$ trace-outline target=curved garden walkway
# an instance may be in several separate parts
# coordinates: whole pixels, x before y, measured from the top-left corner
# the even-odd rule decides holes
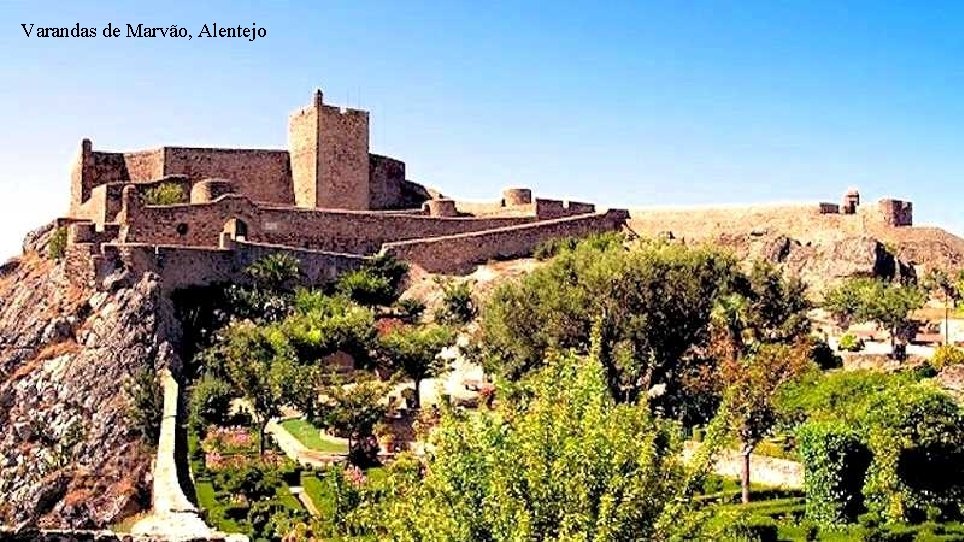
[[[323,467],[346,461],[346,454],[325,453],[310,449],[284,428],[282,424],[285,419],[276,419],[270,420],[266,427],[267,434],[271,435],[277,445],[287,456],[301,464],[316,467]]]

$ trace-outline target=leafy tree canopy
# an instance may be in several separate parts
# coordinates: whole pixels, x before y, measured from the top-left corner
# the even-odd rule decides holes
[[[499,412],[468,416],[446,412],[432,439],[432,457],[423,482],[395,503],[388,530],[401,540],[499,541],[518,540],[659,540],[656,524],[684,478],[677,443],[667,425],[652,418],[645,404],[616,404],[608,393],[604,368],[595,359],[556,358],[525,381],[532,401]]]

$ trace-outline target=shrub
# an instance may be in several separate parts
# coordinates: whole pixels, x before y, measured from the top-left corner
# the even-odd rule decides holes
[[[865,475],[871,459],[870,453],[853,430],[840,423],[832,422],[809,422],[797,430],[797,440],[804,467],[806,494],[806,517],[816,523],[826,525],[855,521],[863,506],[862,488]]]
[[[289,289],[300,276],[300,262],[290,254],[276,253],[261,258],[246,268],[246,272],[254,282],[257,287],[272,291],[284,291]]]
[[[850,352],[858,352],[864,348],[864,343],[862,339],[858,339],[855,335],[848,333],[840,337],[838,345],[839,349]]]
[[[48,259],[55,260],[61,259],[65,254],[68,232],[66,227],[59,227],[54,230],[47,245],[46,254]]]
[[[938,371],[929,363],[924,363],[913,368],[912,371],[916,380],[921,380],[935,377],[938,375]]]
[[[398,290],[401,286],[404,279],[408,271],[408,265],[387,254],[382,254],[376,256],[369,261],[365,268],[376,276],[384,278],[389,284],[393,290]]]
[[[964,350],[956,347],[946,345],[938,347],[935,351],[930,363],[935,369],[939,371],[945,367],[964,364]]]
[[[251,501],[257,501],[275,494],[276,488],[283,484],[279,470],[275,467],[260,461],[250,461],[238,466],[229,466],[217,472],[217,486],[234,495],[243,495]]]
[[[146,205],[173,205],[185,202],[186,197],[181,186],[174,183],[162,183],[157,186],[146,191],[144,197]]]
[[[389,279],[379,275],[370,269],[359,269],[342,274],[338,279],[335,285],[335,289],[338,294],[348,298],[363,306],[389,306],[396,300],[396,293]]]
[[[964,461],[964,413],[952,397],[926,382],[918,382],[910,371],[887,374],[874,371],[829,372],[807,383],[782,390],[778,402],[781,413],[788,418],[812,422],[841,423],[853,429],[873,456],[861,490],[866,508],[890,523],[922,517],[922,511],[929,506],[939,507],[947,516],[960,515],[958,503],[964,501],[964,472],[954,466]]]
[[[395,303],[395,307],[400,318],[410,323],[414,323],[420,319],[425,310],[425,304],[417,299],[408,298],[410,299],[402,299]]]
[[[154,371],[145,368],[138,372],[125,388],[131,405],[129,413],[132,421],[132,429],[146,442],[152,446],[156,446],[160,435],[160,428],[163,411],[163,395],[160,383],[157,379]]]
[[[467,282],[449,282],[442,283],[442,290],[443,296],[441,305],[436,309],[435,316],[436,321],[443,324],[461,325],[466,324],[475,318],[477,314],[477,308],[473,299],[471,284]]]
[[[575,248],[578,243],[578,239],[573,237],[566,237],[564,238],[556,238],[550,239],[539,244],[533,251],[533,257],[538,260],[546,260],[551,258],[565,250],[571,250]]]

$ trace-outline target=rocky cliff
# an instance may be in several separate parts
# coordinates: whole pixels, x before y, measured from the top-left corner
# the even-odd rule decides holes
[[[62,262],[45,256],[52,228],[48,226],[28,235],[23,255],[0,266],[0,499],[0,524],[34,524],[44,527],[97,528],[109,525],[150,506],[151,451],[135,430],[129,386],[137,373],[177,364],[170,345],[173,327],[164,315],[170,313],[160,293],[156,276],[115,277],[101,288],[71,285]]]
[[[915,267],[901,258],[898,252],[876,237],[868,236],[850,236],[805,242],[778,234],[750,234],[723,235],[715,242],[733,251],[738,258],[745,261],[760,260],[769,262],[783,269],[786,274],[797,277],[807,284],[813,294],[819,296],[824,289],[846,278],[857,277],[874,277],[890,279],[916,279]]]

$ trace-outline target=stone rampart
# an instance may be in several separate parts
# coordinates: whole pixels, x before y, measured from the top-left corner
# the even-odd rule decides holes
[[[383,248],[383,252],[410,263],[427,271],[437,273],[460,273],[470,271],[473,265],[495,259],[529,256],[535,247],[549,239],[564,237],[580,237],[598,232],[619,230],[623,225],[628,214],[622,210],[611,210],[604,213],[584,215],[499,228],[491,230],[407,241],[386,243]]]
[[[636,208],[630,210],[629,228],[643,237],[654,237],[663,232],[672,232],[674,237],[690,240],[714,240],[725,234],[745,234],[755,232],[776,232],[800,239],[807,239],[810,233],[817,230],[837,232],[841,235],[854,235],[866,229],[867,217],[863,214],[854,215],[828,214],[822,213],[819,205],[815,203],[795,205],[768,205],[733,207]]]
[[[385,156],[374,154],[370,154],[370,209],[391,209],[404,206],[403,186],[406,180],[406,167],[405,162]]]
[[[828,202],[792,204],[758,205],[723,207],[659,207],[630,209],[629,227],[641,236],[653,237],[665,232],[672,232],[674,237],[695,240],[717,240],[723,235],[738,235],[759,232],[776,232],[804,241],[814,239],[814,235],[845,237],[886,230],[892,230],[897,226],[912,226],[912,205],[908,202],[884,199],[875,204],[856,207],[852,214],[844,213],[841,206]]]
[[[407,213],[379,213],[268,207],[259,206],[241,195],[228,194],[213,202],[168,206],[144,206],[141,199],[132,193],[129,199],[125,199],[123,217],[129,226],[125,241],[130,242],[217,247],[220,235],[229,220],[238,219],[246,225],[246,240],[338,252],[363,254],[376,252],[386,242],[438,236],[490,229],[536,221],[535,217],[473,218],[434,217]]]
[[[78,268],[84,265],[92,266],[95,279],[101,281],[112,274],[128,272],[135,274],[153,272],[159,275],[165,292],[192,286],[198,286],[229,282],[244,283],[248,281],[245,269],[253,263],[269,254],[286,254],[298,260],[303,279],[306,284],[317,285],[325,284],[341,273],[361,266],[367,258],[358,255],[333,253],[242,241],[233,241],[228,248],[208,248],[135,244],[103,244],[100,254],[93,254],[93,264],[77,264]]]
[[[206,178],[227,177],[237,184],[238,191],[245,193],[253,200],[286,205],[295,205],[288,151],[282,150],[167,147],[128,153],[93,151],[89,140],[84,139],[81,145],[81,150],[72,168],[71,205],[72,215],[85,216],[90,213],[80,207],[91,198],[96,187],[110,183],[144,182],[156,180],[166,176],[184,175],[193,181]]]
[[[534,204],[536,216],[542,219],[552,219],[585,214],[595,212],[595,206],[591,204],[580,202],[570,202],[559,200],[544,199],[536,198]]]
[[[185,175],[194,180],[209,178],[227,178],[234,182],[238,192],[247,195],[251,200],[287,205],[294,205],[294,199],[288,150],[191,148],[175,147],[164,147],[163,175]]]

